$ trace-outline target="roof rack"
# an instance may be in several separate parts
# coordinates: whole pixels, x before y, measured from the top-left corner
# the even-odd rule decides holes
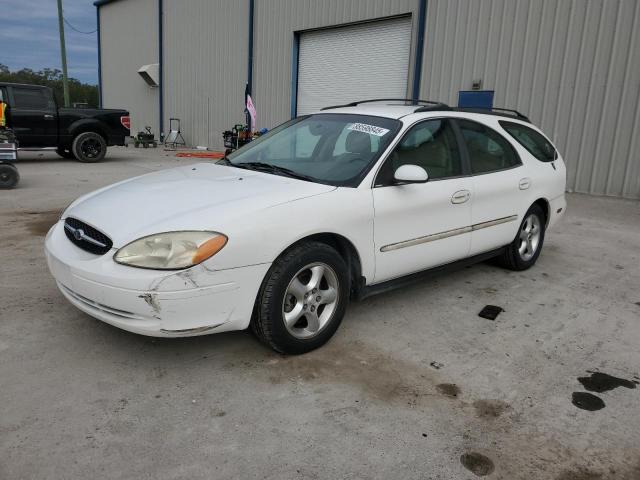
[[[507,117],[514,117],[519,119],[530,123],[530,119],[525,115],[516,110],[496,107],[490,109],[476,108],[472,108],[458,107],[453,110],[457,111],[486,114]]]
[[[442,109],[449,109],[448,105],[441,102],[432,101],[428,100],[414,99],[400,98],[383,98],[379,99],[372,99],[357,101],[346,104],[323,107],[321,111],[338,108],[349,107],[353,107],[363,103],[382,102],[404,102],[410,105],[427,104],[433,107],[420,107],[423,108],[431,108],[438,107]],[[424,111],[419,108],[419,109],[415,111]]]
[[[437,102],[433,102],[432,101],[433,105],[420,107],[415,110],[414,113],[428,112],[433,111],[449,111],[454,110],[446,104],[445,103]]]

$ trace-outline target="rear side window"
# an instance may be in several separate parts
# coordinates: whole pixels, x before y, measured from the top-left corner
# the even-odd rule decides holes
[[[500,134],[485,125],[476,122],[465,120],[457,120],[469,154],[472,173],[478,174],[501,170],[520,165],[521,162],[515,150],[507,140]]]
[[[557,153],[552,144],[542,135],[538,132],[526,126],[516,123],[500,121],[500,125],[519,143],[537,159],[544,162],[550,162],[556,159]]]
[[[32,110],[47,110],[52,108],[50,97],[47,90],[43,89],[39,89],[18,87],[13,87],[14,106],[19,109]]]

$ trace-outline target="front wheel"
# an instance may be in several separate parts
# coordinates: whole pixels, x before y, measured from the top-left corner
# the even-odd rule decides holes
[[[511,270],[519,271],[527,269],[534,265],[540,254],[544,242],[546,218],[544,212],[540,206],[536,205],[532,205],[525,215],[515,239],[510,245],[506,247],[505,252],[497,259],[500,265]]]
[[[337,251],[325,244],[310,241],[292,248],[276,260],[264,279],[257,301],[251,324],[254,333],[265,343],[278,352],[289,354],[299,354],[308,352],[321,346],[331,338],[339,326],[345,313],[350,289],[348,270],[345,262]]]
[[[74,139],[71,150],[76,158],[81,162],[90,163],[98,162],[102,160],[106,154],[107,145],[105,139],[100,135],[94,132],[85,132],[80,134]]]

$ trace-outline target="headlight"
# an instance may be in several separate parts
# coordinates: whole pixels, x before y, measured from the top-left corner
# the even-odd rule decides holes
[[[219,252],[227,244],[227,236],[216,232],[194,231],[179,231],[156,234],[141,238],[132,242],[118,250],[114,256],[114,260],[118,263],[130,266],[151,269],[167,270],[184,269],[198,264]]]

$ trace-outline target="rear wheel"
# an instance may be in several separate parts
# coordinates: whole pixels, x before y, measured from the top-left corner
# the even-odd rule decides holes
[[[506,248],[504,253],[498,259],[498,263],[502,266],[509,269],[518,271],[527,269],[534,265],[540,254],[544,242],[546,218],[544,212],[540,206],[533,204],[525,215],[514,241]]]
[[[320,347],[331,338],[341,323],[348,302],[349,278],[347,266],[337,251],[325,244],[314,242],[309,242],[290,249],[275,262],[267,274],[260,291],[251,325],[254,332],[262,341],[278,352],[289,354],[301,354]]]
[[[75,157],[81,162],[92,163],[97,162],[103,159],[106,153],[107,145],[105,139],[100,135],[94,132],[85,132],[78,135],[74,140],[72,146],[72,151]]]
[[[74,155],[71,150],[60,147],[56,149],[56,153],[60,156],[66,159],[77,159]]]
[[[0,164],[0,189],[11,189],[15,187],[18,183],[20,178],[19,173],[17,169],[14,165],[10,164]]]

